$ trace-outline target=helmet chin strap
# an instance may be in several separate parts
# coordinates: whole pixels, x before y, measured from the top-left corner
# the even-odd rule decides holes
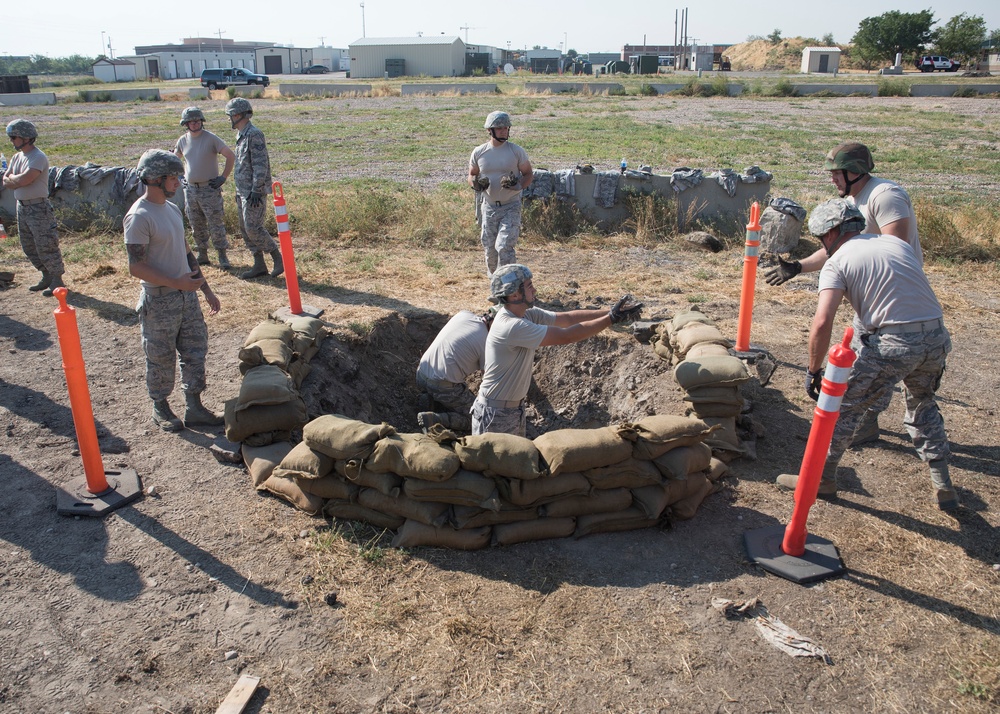
[[[490,128],[489,131],[493,139],[501,143],[506,142],[509,137],[498,137],[496,133],[496,128]]]
[[[845,183],[845,192],[844,196],[850,195],[851,189],[853,185],[862,179],[867,174],[859,174],[857,178],[853,180],[848,180],[848,173],[846,169],[842,169],[842,176]]]

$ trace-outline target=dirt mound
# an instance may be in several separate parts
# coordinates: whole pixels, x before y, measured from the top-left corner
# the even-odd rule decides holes
[[[805,47],[818,44],[815,39],[796,37],[782,40],[775,44],[763,39],[755,40],[734,45],[727,49],[726,54],[730,57],[733,71],[799,71],[801,67],[802,52]]]

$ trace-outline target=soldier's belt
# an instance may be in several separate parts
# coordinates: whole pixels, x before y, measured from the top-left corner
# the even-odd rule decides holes
[[[27,199],[21,200],[19,198],[17,202],[21,205],[33,205],[41,203],[48,200],[46,197],[41,197],[39,198]]]
[[[943,324],[942,318],[937,319],[908,323],[888,325],[874,329],[871,334],[902,334],[918,332],[926,332],[941,328]]]
[[[181,291],[174,288],[156,286],[158,287],[153,287],[143,286],[143,291],[149,295],[157,297],[177,292]]]

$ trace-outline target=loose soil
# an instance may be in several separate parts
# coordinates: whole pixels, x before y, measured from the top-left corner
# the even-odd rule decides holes
[[[799,469],[813,408],[802,387],[808,329],[815,302],[815,277],[803,276],[781,288],[758,285],[752,341],[770,352],[778,366],[770,383],[751,382],[744,391],[760,429],[756,460],[735,460],[723,491],[709,497],[693,519],[655,529],[468,552],[421,548],[406,552],[389,549],[387,535],[369,527],[309,517],[274,497],[255,492],[243,467],[217,462],[208,449],[218,432],[194,429],[167,435],[152,425],[134,305],[138,288],[118,265],[71,264],[69,275],[104,463],[137,470],[150,494],[100,519],[65,517],[55,513],[55,490],[82,474],[52,315],[55,302],[25,290],[36,276],[24,260],[10,266],[18,279],[0,294],[0,424],[3,428],[0,480],[0,712],[213,712],[242,673],[262,678],[249,712],[953,712],[995,712],[1000,684],[1000,564],[997,405],[997,268],[928,268],[955,343],[939,397],[954,451],[952,472],[965,506],[955,517],[933,509],[927,472],[906,441],[899,395],[882,418],[882,439],[846,454],[841,498],[813,506],[808,530],[836,543],[848,568],[847,576],[804,587],[765,573],[747,559],[742,537],[749,530],[787,523],[793,500],[772,485],[777,473]],[[486,307],[479,253],[379,249],[374,271],[303,276],[303,302],[323,309],[333,329],[303,387],[314,414],[329,410],[410,430],[415,420],[413,373],[418,355],[452,312]],[[648,316],[664,318],[696,304],[734,336],[743,251],[710,255],[677,247],[642,249],[609,243],[599,250],[543,245],[522,247],[518,259],[534,267],[541,300],[554,309],[601,305],[630,289],[646,303]],[[610,332],[576,346],[540,349],[531,396],[531,430],[594,426],[653,413],[682,413],[681,395],[667,366],[631,334]],[[207,404],[218,406],[238,391],[237,349],[252,326],[287,302],[282,279],[247,283],[209,267],[224,312],[208,319],[211,340]],[[710,606],[714,598],[760,599],[769,612],[825,649],[830,659],[792,658],[762,639],[751,620],[728,620]]]

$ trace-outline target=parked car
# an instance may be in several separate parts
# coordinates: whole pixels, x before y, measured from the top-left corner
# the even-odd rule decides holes
[[[201,77],[201,85],[210,89],[224,88],[235,85],[260,85],[266,87],[271,83],[268,75],[259,75],[242,68],[215,68],[203,70]]]
[[[917,68],[922,72],[931,72],[938,70],[953,72],[958,70],[962,63],[954,61],[947,57],[941,56],[922,56],[916,62]]]
[[[304,74],[325,74],[329,72],[329,68],[324,65],[320,64],[315,64],[308,67],[306,67],[303,71]]]

